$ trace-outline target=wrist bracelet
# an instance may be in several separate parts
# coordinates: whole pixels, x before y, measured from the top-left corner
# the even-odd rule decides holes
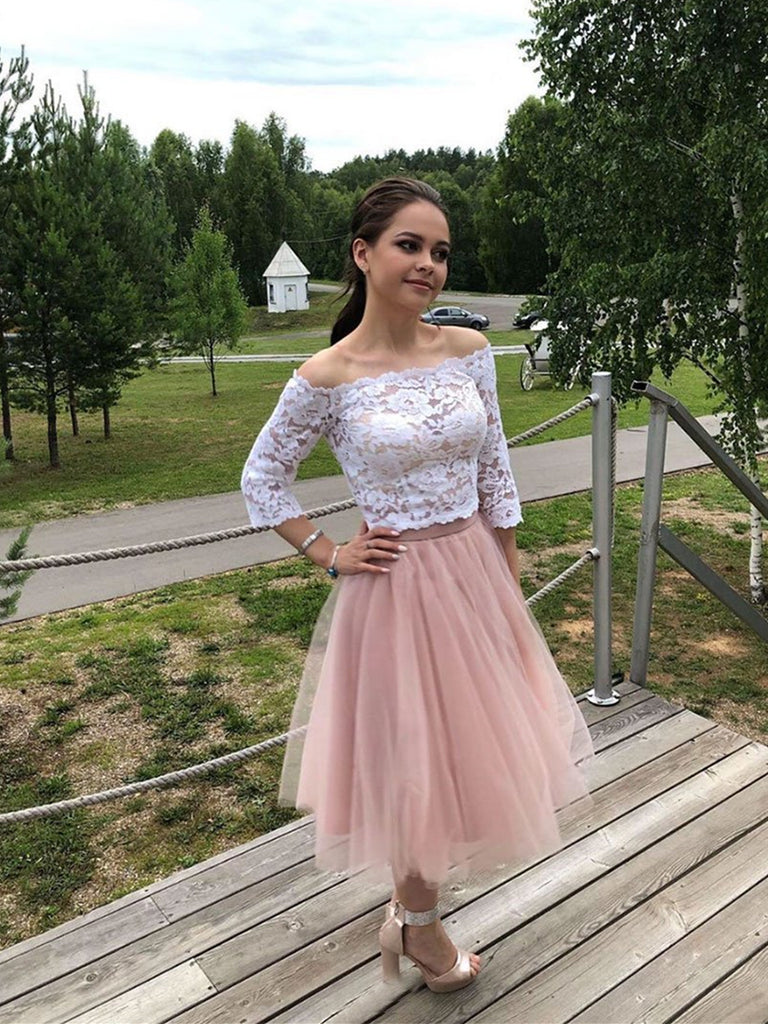
[[[306,538],[298,547],[298,553],[303,555],[312,543],[318,539],[323,533],[322,529],[318,528]]]
[[[336,545],[330,564],[326,571],[327,571],[328,575],[335,579],[340,575],[336,567],[337,558],[341,545]]]

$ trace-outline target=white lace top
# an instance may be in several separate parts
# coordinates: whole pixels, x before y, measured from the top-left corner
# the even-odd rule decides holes
[[[303,513],[290,488],[300,463],[324,434],[342,468],[366,523],[400,530],[423,527],[467,517],[480,508],[494,528],[515,526],[522,518],[499,413],[494,357],[488,344],[466,356],[448,358],[436,366],[411,368],[359,379],[330,388],[315,387],[294,371],[272,414],[255,441],[243,471],[241,484],[252,525],[273,526]]]

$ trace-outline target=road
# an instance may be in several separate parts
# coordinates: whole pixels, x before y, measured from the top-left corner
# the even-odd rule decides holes
[[[491,330],[511,330],[513,326],[513,321],[527,295],[515,295],[493,294],[484,295],[447,291],[441,293],[432,305],[457,305],[466,307],[475,312],[481,312],[488,316],[491,322]],[[339,290],[336,285],[314,284],[310,283],[310,291],[327,292],[334,292]]]

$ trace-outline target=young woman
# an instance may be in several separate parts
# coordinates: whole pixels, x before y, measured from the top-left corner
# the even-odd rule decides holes
[[[438,887],[454,864],[471,870],[540,856],[561,844],[554,810],[587,793],[580,765],[592,752],[588,729],[522,599],[514,529],[522,518],[499,415],[493,355],[484,337],[471,329],[426,325],[419,316],[445,285],[450,249],[449,227],[439,194],[423,182],[392,177],[368,189],[353,215],[347,277],[351,296],[332,331],[331,346],[306,361],[292,376],[245,463],[242,485],[253,526],[270,526],[338,580],[317,624],[291,725],[309,727],[286,751],[280,800],[316,814],[316,863],[329,870],[390,866],[396,887],[380,935],[385,977],[398,973],[400,954],[411,958],[433,991],[449,991],[470,983],[481,967],[477,955],[456,950],[441,926],[437,908]],[[324,434],[346,474],[364,520],[353,540],[336,544],[307,520],[289,490],[299,463]]]

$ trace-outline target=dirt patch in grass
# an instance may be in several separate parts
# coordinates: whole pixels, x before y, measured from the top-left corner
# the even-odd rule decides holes
[[[731,658],[743,658],[749,656],[749,647],[743,638],[726,634],[722,634],[710,638],[697,641],[695,646],[718,659]]]
[[[137,703],[118,697],[102,703],[90,703],[80,711],[85,724],[83,730],[73,737],[68,747],[68,770],[73,788],[77,793],[95,792],[118,785],[131,778],[153,748],[155,742],[151,726],[142,717]]]
[[[739,529],[734,529],[734,512],[730,510],[706,507],[694,497],[685,496],[680,498],[664,500],[662,504],[662,520],[667,521],[674,518],[692,522],[706,529],[735,538],[743,536],[743,531]],[[745,524],[747,519],[745,515]]]
[[[559,629],[569,637],[574,640],[588,640],[591,644],[594,633],[594,623],[592,618],[570,618],[562,621],[559,625]]]

